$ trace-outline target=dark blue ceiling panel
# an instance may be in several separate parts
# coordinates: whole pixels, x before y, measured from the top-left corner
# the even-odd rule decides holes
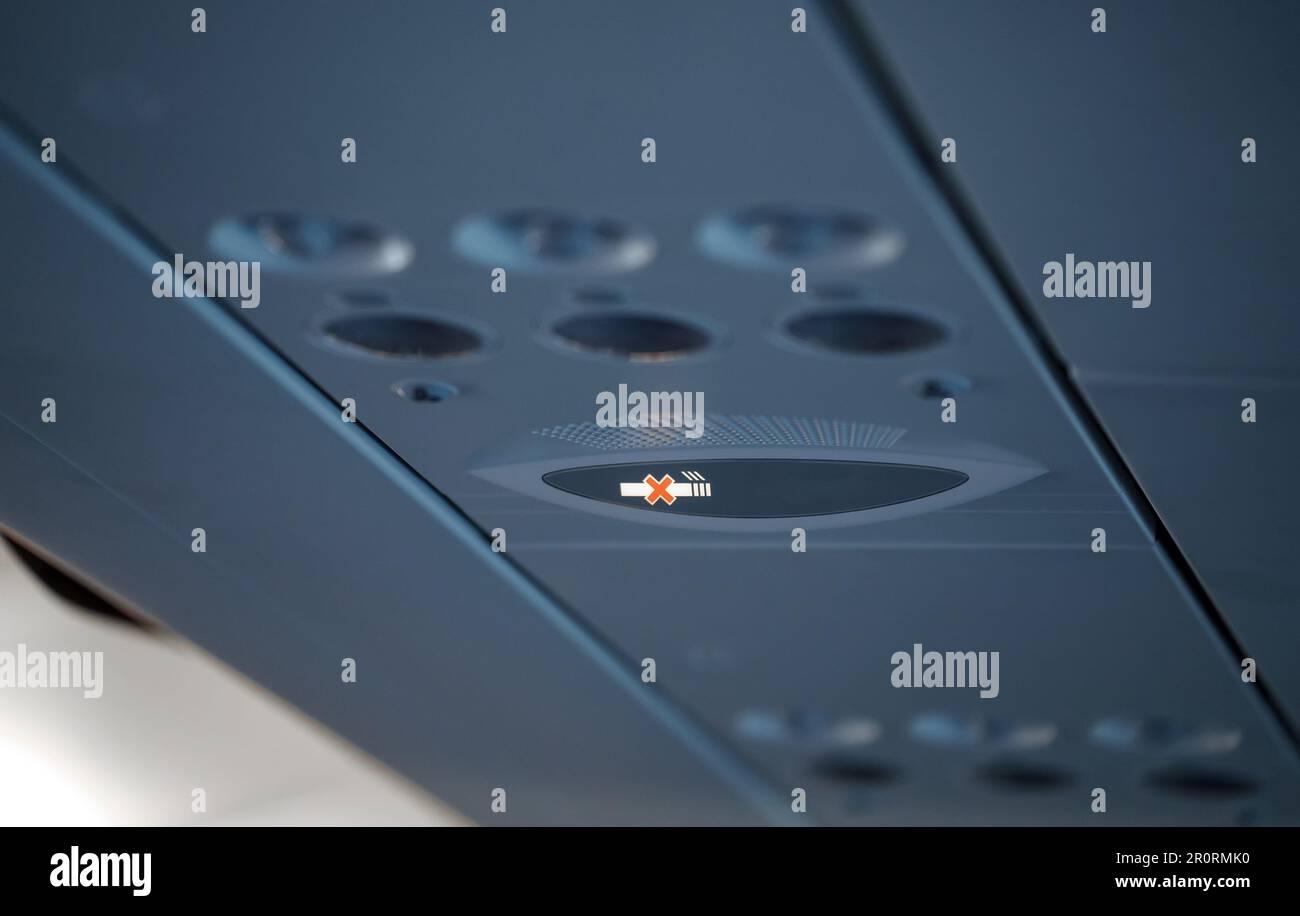
[[[1300,236],[1300,189],[1290,157],[1300,140],[1294,105],[1300,74],[1292,37],[1300,32],[1300,6],[1290,2],[1255,2],[1231,10],[1213,2],[1151,2],[1109,5],[1106,33],[1091,31],[1093,4],[999,0],[991,3],[866,1],[855,3],[908,92],[938,158],[940,137],[957,138],[958,160],[942,167],[959,180],[1014,274],[1025,302],[1035,311],[1134,473],[1229,624],[1261,661],[1295,717],[1300,709],[1300,676],[1290,651],[1300,643],[1300,587],[1287,569],[1300,543],[1300,499],[1292,480],[1300,417],[1300,319],[1291,260]],[[1125,301],[1044,298],[1044,265],[1071,252],[1081,259],[1151,262],[1152,303],[1135,310]],[[1243,424],[1243,399],[1254,399],[1258,420]],[[1256,141],[1256,162],[1243,162],[1244,139]]]
[[[0,519],[131,598],[481,820],[480,795],[506,778],[527,787],[519,821],[749,821],[778,818],[795,786],[809,789],[809,811],[824,823],[1093,823],[1090,790],[1108,786],[1111,824],[1288,823],[1299,819],[1295,748],[1278,697],[1300,709],[1300,685],[1269,662],[1286,657],[1286,625],[1226,629],[1184,565],[1183,545],[1214,591],[1195,536],[1165,503],[1195,476],[1151,485],[1121,414],[1129,382],[1075,384],[1031,330],[980,246],[924,165],[834,9],[812,7],[807,35],[790,32],[788,3],[532,4],[511,9],[507,35],[487,29],[489,4],[245,4],[213,9],[203,37],[163,14],[134,17],[98,5],[20,6],[0,42],[0,96],[14,126],[4,178],[5,313],[48,302],[0,345],[9,477],[46,465],[82,498],[45,514],[23,493],[4,493]],[[560,492],[542,480],[557,469],[626,464],[650,471],[771,458],[889,462],[968,475],[951,490],[860,512],[797,516],[808,550],[791,551],[793,521],[675,516]],[[1062,350],[1107,338],[1114,359],[1071,362],[1106,372],[1240,366],[1198,331],[1186,358],[1135,364],[1157,326],[1181,334],[1174,270],[1158,265],[1153,307],[1050,328]],[[1053,249],[1168,261],[1174,254],[1115,227],[1058,215],[1054,234],[1032,219],[1047,183],[1006,189],[1021,211],[983,201],[1018,267]],[[152,298],[147,262],[175,255],[261,259],[261,301],[255,310]],[[998,695],[893,687],[890,658],[917,647],[1001,653]],[[704,435],[594,426],[599,394],[620,388],[704,394]],[[85,180],[72,211],[49,211],[49,196],[73,194],[31,152],[45,135]],[[954,94],[1002,93],[1008,51],[949,74]],[[974,125],[958,161],[1002,158],[1004,183],[1019,182],[1015,156]],[[376,694],[338,692],[336,655],[372,657]],[[1257,517],[1291,547],[1296,535],[1276,506],[1222,513],[1231,525]],[[214,561],[197,573],[182,533],[209,517]],[[937,29],[952,54],[987,54],[953,12]],[[66,530],[92,511],[125,543],[103,548]],[[153,241],[124,257],[109,205]],[[1262,658],[1272,694],[1239,678],[1241,646]],[[62,385],[57,429],[40,426],[36,406],[48,388]],[[1167,233],[1188,225],[1174,197],[1154,199]],[[925,9],[890,8],[905,45]],[[1286,382],[1284,352],[1265,343],[1259,365]],[[1226,564],[1264,596],[1252,560]],[[1006,217],[1037,246],[1029,256],[1000,225]],[[1257,319],[1279,339],[1291,326],[1271,311]],[[790,268],[807,268],[808,292],[792,292]],[[357,163],[340,161],[341,138],[357,139]],[[336,404],[354,399],[358,423],[343,424]],[[653,686],[636,678],[641,660],[656,660]],[[1277,213],[1262,196],[1242,204],[1248,213]],[[1259,254],[1245,242],[1230,254],[1254,265]],[[493,267],[506,268],[508,290],[493,292]],[[657,161],[641,161],[643,138],[655,138]],[[1193,450],[1187,430],[1159,437]],[[506,554],[486,546],[499,528]]]
[[[666,696],[639,681],[639,667],[555,604],[544,590],[497,553],[457,511],[362,430],[342,422],[334,405],[209,300],[157,301],[147,291],[154,251],[53,170],[42,172],[10,134],[0,134],[0,196],[6,201],[0,248],[25,257],[5,257],[5,314],[15,332],[0,337],[0,450],[7,484],[0,493],[0,524],[55,556],[125,603],[153,615],[418,781],[473,819],[521,824],[778,822],[790,816],[780,796]],[[57,422],[41,423],[43,399],[55,398]],[[491,812],[494,788],[507,791],[505,813]],[[356,683],[342,682],[343,659],[356,660]],[[204,528],[206,552],[191,551],[193,529]]]

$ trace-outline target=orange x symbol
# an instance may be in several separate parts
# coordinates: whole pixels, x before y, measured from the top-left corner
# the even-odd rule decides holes
[[[669,492],[669,488],[674,482],[672,477],[666,474],[657,482],[652,474],[647,474],[643,482],[651,488],[651,492],[644,497],[650,505],[654,505],[657,500],[661,499],[671,506],[675,501],[676,497]]]

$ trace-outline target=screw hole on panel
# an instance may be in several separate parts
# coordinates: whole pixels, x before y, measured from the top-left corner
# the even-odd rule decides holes
[[[437,403],[455,396],[458,392],[454,386],[434,381],[414,380],[400,382],[393,386],[393,390],[400,396],[412,402],[428,404]]]
[[[953,373],[937,373],[910,377],[903,383],[920,398],[928,400],[940,400],[951,397],[955,397],[970,390],[973,385],[967,377]]]

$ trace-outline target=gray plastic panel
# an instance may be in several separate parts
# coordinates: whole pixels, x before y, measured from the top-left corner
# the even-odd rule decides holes
[[[931,136],[958,138],[958,161],[948,166],[967,192],[1105,425],[1222,612],[1285,699],[1293,719],[1300,718],[1300,674],[1291,651],[1300,644],[1300,588],[1287,570],[1300,544],[1300,498],[1292,481],[1300,426],[1299,311],[1292,259],[1300,233],[1300,192],[1291,155],[1300,143],[1294,100],[1300,92],[1300,67],[1291,38],[1300,32],[1300,4],[1260,0],[1229,9],[1216,2],[1160,0],[1111,6],[1105,35],[1090,30],[1092,4],[1000,0],[981,3],[865,0],[856,2],[906,85]],[[1069,253],[1090,259],[1151,261],[1153,302],[1142,311],[1124,301],[1045,299],[1042,266]],[[1260,417],[1254,426],[1240,423],[1242,398],[1255,398]],[[1258,161],[1242,163],[1241,142],[1248,136],[1258,141]]]
[[[638,680],[639,668],[569,617],[425,484],[354,425],[211,302],[155,300],[147,291],[153,253],[50,171],[42,174],[10,136],[0,133],[4,312],[13,332],[0,337],[0,524],[30,539],[112,592],[171,626],[428,787],[470,817],[485,823],[549,824],[770,822],[783,817],[784,802],[669,700]],[[488,813],[496,787],[507,789],[507,812]],[[41,401],[56,398],[57,423],[41,423]],[[343,658],[357,660],[356,684],[340,680]],[[205,528],[207,552],[191,552],[191,530]],[[104,660],[110,690],[114,660]]]
[[[0,42],[0,97],[41,136],[59,136],[60,155],[176,252],[204,257],[222,220],[265,211],[330,214],[380,225],[409,241],[415,256],[400,273],[265,272],[260,307],[239,314],[335,399],[356,398],[360,422],[484,531],[506,529],[509,556],[626,659],[657,659],[656,695],[671,696],[732,745],[724,770],[747,786],[741,756],[771,775],[774,798],[806,785],[816,817],[835,823],[1091,823],[1090,787],[1114,787],[1108,823],[1296,822],[1295,752],[1152,536],[941,203],[908,166],[908,152],[814,9],[808,36],[792,35],[786,3],[552,4],[511,9],[509,35],[493,38],[484,5],[226,4],[200,41],[162,15],[119,27],[120,9],[23,6]],[[408,725],[452,716],[469,737],[498,736],[497,752],[542,782],[590,753],[586,738],[551,731],[552,694],[539,690],[507,725],[484,722],[475,670],[507,670],[524,656],[564,683],[573,717],[600,729],[624,709],[586,680],[565,643],[534,643],[481,567],[439,553],[426,530],[376,493],[322,506],[362,472],[317,456],[317,432],[286,429],[266,417],[264,454],[193,466],[186,486],[145,490],[156,469],[131,473],[130,439],[108,423],[77,433],[87,466],[129,474],[141,505],[217,513],[258,576],[273,576],[285,615],[310,617],[331,645],[355,623],[348,608],[365,606],[365,646],[400,673],[431,626],[460,666],[446,669],[445,693],[393,689],[380,721],[330,710],[331,700],[291,676],[276,687],[433,787],[491,772],[471,757],[415,760],[417,746],[432,741]],[[874,524],[811,532],[807,553],[792,553],[789,532],[687,531],[592,514],[490,483],[474,472],[489,462],[531,457],[519,443],[535,431],[591,421],[596,395],[623,383],[636,390],[705,391],[710,409],[729,415],[823,418],[901,431],[955,454],[977,442],[1046,472],[973,502]],[[810,268],[810,293],[792,294],[787,270],[750,270],[700,248],[700,226],[770,203],[864,213],[893,240],[892,260],[850,277],[836,258]],[[491,293],[488,267],[454,247],[467,219],[530,206],[607,216],[655,243],[653,261],[611,277],[605,255],[588,270],[511,270],[508,294]],[[670,749],[626,760],[667,739],[641,716],[607,731],[591,773],[606,803],[599,820],[747,818],[747,808],[646,812],[661,791],[711,799],[722,783]],[[353,290],[391,309],[479,328],[484,348],[456,359],[423,362],[347,352],[321,334]],[[706,333],[708,346],[675,362],[631,362],[576,350],[553,332],[557,319],[599,307],[687,322]],[[785,331],[792,317],[849,303],[908,313],[942,328],[942,339],[904,352],[861,354],[821,351]],[[1001,694],[891,689],[889,657],[918,643],[939,650],[997,650],[1002,656]],[[1116,717],[1146,723],[1175,720],[1236,735],[1219,753],[1096,742],[1096,727]],[[1246,798],[1155,792],[1149,777],[1172,760],[1244,774],[1260,787]],[[150,369],[138,390],[150,404],[161,376],[212,386],[241,377],[207,350],[162,365],[134,336],[117,342]],[[237,657],[237,618],[218,598],[155,610],[189,631],[200,625]],[[142,267],[132,326],[158,344],[174,333],[154,323],[182,307],[150,296]],[[955,425],[916,390],[918,378],[969,378]],[[988,778],[985,765],[1005,760],[1061,780],[1038,792],[1025,780]],[[37,295],[40,272],[64,263],[45,251],[19,273],[29,288],[6,287],[13,303]],[[965,745],[924,741],[936,716],[974,725]],[[58,365],[62,378],[89,384],[95,377],[74,360],[24,365],[21,379]],[[430,614],[426,595],[450,576],[463,585],[445,597],[460,613]],[[456,395],[420,404],[393,391],[416,379]],[[1001,740],[990,721],[1051,736],[1045,747]],[[476,635],[501,627],[490,666],[458,631]],[[119,316],[103,312],[80,344],[97,351]],[[567,444],[575,466],[611,460],[599,446]],[[10,250],[35,248],[17,219],[7,221]],[[320,460],[309,491],[277,489]],[[589,815],[573,807],[526,812],[548,821]],[[358,164],[339,163],[341,137],[358,137]],[[355,530],[339,553],[321,554],[339,527]],[[1105,526],[1110,551],[1093,555],[1089,532]],[[658,162],[639,161],[644,136],[658,139]],[[55,336],[39,352],[81,354]],[[125,444],[89,455],[102,435]],[[553,757],[519,756],[533,742]],[[14,396],[40,399],[30,380]],[[256,483],[237,505],[227,493]]]

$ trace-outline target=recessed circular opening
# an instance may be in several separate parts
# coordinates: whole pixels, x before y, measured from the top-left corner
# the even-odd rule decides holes
[[[903,249],[902,234],[863,214],[839,210],[825,210],[770,206],[757,206],[732,213],[716,215],[705,221],[699,232],[699,243],[706,252],[715,257],[745,267],[780,269],[798,266],[840,270],[870,269],[895,260]]]
[[[901,778],[901,772],[895,767],[875,759],[852,754],[840,753],[832,753],[819,758],[813,767],[817,775],[827,779],[859,787],[891,785]]]
[[[655,244],[649,235],[617,219],[544,209],[516,209],[496,215],[475,216],[463,221],[454,232],[453,245],[461,255],[483,264],[537,272],[590,272],[603,273],[631,270],[644,266],[655,254]]]
[[[261,213],[221,221],[212,229],[211,242],[214,249],[234,259],[259,261],[268,270],[335,275],[388,273],[404,269],[413,257],[413,247],[408,241],[371,224],[315,215],[292,213]]]
[[[406,315],[375,315],[365,314],[334,319],[325,324],[322,331],[326,338],[344,347],[382,358],[415,359],[430,359],[460,356],[476,351],[483,346],[483,339],[470,329],[444,321],[426,317]]]
[[[896,311],[868,309],[846,309],[811,312],[795,317],[786,323],[785,332],[802,344],[839,353],[869,355],[885,355],[916,351],[931,347],[945,340],[946,332],[943,326],[927,318]]]
[[[1254,793],[1259,788],[1256,781],[1244,775],[1223,770],[1179,766],[1156,771],[1149,776],[1147,782],[1152,788],[1170,793],[1209,799],[1232,798]]]
[[[1007,762],[992,763],[980,768],[976,771],[979,778],[997,788],[1014,791],[1046,791],[1068,786],[1072,781],[1070,775],[1061,769],[1049,765],[1029,762]]]
[[[457,394],[457,389],[453,386],[441,382],[420,380],[402,381],[393,386],[393,390],[400,396],[413,402],[431,404],[445,400]]]
[[[704,349],[710,344],[710,335],[699,327],[668,317],[642,314],[611,313],[607,314],[580,314],[561,319],[551,326],[551,331],[560,341],[577,350],[640,362],[662,362],[681,358]]]

